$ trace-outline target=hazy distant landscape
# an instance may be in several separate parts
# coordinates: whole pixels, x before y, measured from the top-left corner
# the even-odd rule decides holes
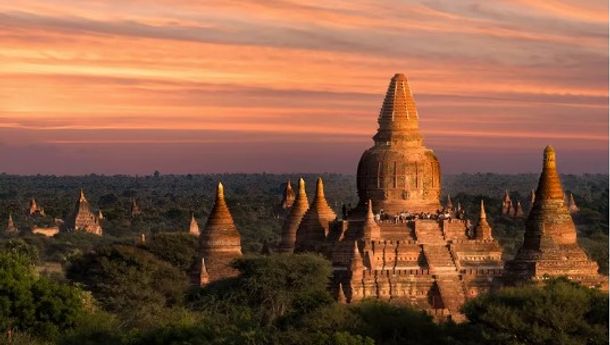
[[[101,209],[105,218],[102,224],[105,234],[103,238],[94,237],[90,240],[105,242],[135,240],[142,234],[149,235],[168,232],[187,232],[192,211],[202,228],[213,205],[216,182],[224,182],[229,206],[242,237],[243,250],[247,253],[258,253],[265,242],[272,246],[278,242],[283,218],[279,208],[283,185],[289,178],[294,184],[301,175],[255,174],[193,175],[102,176],[98,175],[76,176],[19,176],[2,174],[0,178],[0,215],[5,223],[10,211],[17,225],[26,235],[32,226],[52,224],[54,218],[63,218],[73,210],[80,188],[83,188],[94,209]],[[512,199],[521,201],[527,213],[529,205],[529,193],[536,185],[538,176],[534,174],[509,175],[491,174],[462,174],[443,176],[443,204],[449,192],[454,203],[461,202],[471,219],[477,220],[479,199],[484,198],[495,236],[503,244],[506,255],[511,256],[520,244],[524,229],[524,220],[501,217],[500,206],[505,190],[509,191]],[[572,193],[581,211],[574,216],[580,235],[580,241],[600,265],[602,272],[608,273],[608,175],[592,174],[588,175],[562,175],[565,193]],[[340,215],[342,204],[356,205],[357,201],[355,175],[320,174],[324,180],[327,199],[336,212]],[[69,234],[56,239],[45,239],[24,235],[26,240],[39,244],[45,259],[60,262],[66,260],[64,250],[79,251],[78,244],[70,243]],[[46,217],[30,218],[25,212],[32,197],[46,210]],[[304,175],[310,201],[313,196],[317,175]],[[136,200],[143,213],[133,220],[130,216],[131,199]]]

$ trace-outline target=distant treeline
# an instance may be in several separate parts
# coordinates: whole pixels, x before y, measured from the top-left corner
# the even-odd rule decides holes
[[[187,232],[191,212],[203,227],[212,206],[215,188],[218,181],[223,182],[231,211],[241,233],[244,252],[258,252],[264,243],[275,244],[278,240],[284,214],[279,207],[283,187],[289,179],[295,184],[299,177],[304,177],[310,201],[313,196],[316,178],[321,175],[325,183],[325,192],[331,206],[339,214],[343,204],[354,206],[357,202],[356,175],[330,174],[262,174],[216,174],[128,176],[124,175],[106,176],[102,175],[70,176],[20,176],[0,174],[0,217],[4,228],[9,212],[13,214],[16,225],[26,233],[34,224],[42,226],[52,224],[54,218],[65,218],[72,210],[82,187],[94,209],[101,209],[105,217],[102,225],[107,236],[123,239],[138,237],[141,232],[149,235],[162,232]],[[504,246],[507,256],[512,255],[521,243],[524,221],[500,216],[501,199],[507,189],[514,201],[521,200],[527,215],[530,190],[537,185],[538,174],[508,175],[481,173],[443,176],[442,203],[450,193],[454,203],[461,202],[470,218],[476,220],[479,200],[484,197],[495,235]],[[580,240],[594,258],[599,261],[603,272],[607,272],[608,250],[608,175],[587,174],[583,175],[561,175],[565,193],[573,193],[577,204],[582,209],[574,217],[581,235]],[[45,209],[46,217],[31,218],[25,212],[32,197]],[[139,217],[131,218],[130,212],[131,199],[136,200],[143,212]]]

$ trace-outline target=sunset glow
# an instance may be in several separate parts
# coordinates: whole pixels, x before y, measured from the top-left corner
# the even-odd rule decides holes
[[[608,2],[600,0],[398,1],[195,1],[54,1],[26,0],[0,3],[0,171],[24,174],[46,173],[53,174],[112,173],[148,174],[157,169],[165,173],[238,172],[354,172],[360,152],[371,145],[379,109],[390,78],[396,72],[406,73],[416,99],[426,145],[437,152],[444,172],[538,172],[540,150],[549,143],[557,149],[560,173],[608,172]]]

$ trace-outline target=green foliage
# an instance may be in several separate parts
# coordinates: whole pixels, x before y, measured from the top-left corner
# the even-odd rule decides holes
[[[253,312],[263,325],[270,325],[281,317],[289,317],[291,313],[298,314],[306,313],[320,306],[331,303],[332,299],[328,292],[327,287],[331,273],[330,263],[321,257],[309,254],[299,255],[287,255],[279,254],[268,256],[251,256],[237,259],[233,266],[240,271],[240,275],[236,278],[223,281],[215,284],[211,284],[200,292],[192,303],[201,309],[214,308],[226,308],[228,302],[229,309],[236,305],[246,305],[253,309]]]
[[[37,277],[28,258],[18,254],[4,252],[0,254],[0,330],[16,331],[25,339],[24,332],[34,336],[50,339],[56,338],[61,332],[74,326],[78,319],[84,315],[83,295],[80,290],[70,286],[52,281],[44,277]]]
[[[161,259],[170,263],[174,266],[186,272],[190,272],[191,268],[198,258],[199,245],[198,238],[187,233],[159,233],[152,236],[146,243],[145,248],[152,253]]]
[[[607,344],[608,334],[608,295],[581,286],[565,279],[555,279],[547,282],[544,287],[529,286],[517,288],[507,288],[493,294],[484,295],[467,303],[463,309],[470,322],[469,327],[475,327],[485,342],[497,344],[523,345],[552,344],[574,345],[581,344]]]
[[[133,246],[123,245],[113,245],[99,247],[95,252],[88,253],[73,260],[67,271],[67,278],[81,283],[91,292],[105,310],[119,314],[123,321],[134,326],[144,326],[154,324],[164,308],[179,305],[188,286],[188,279],[184,272],[144,250]]]
[[[39,262],[39,251],[37,247],[28,243],[22,239],[8,239],[0,242],[0,251],[10,254],[10,255],[18,257],[25,262],[31,264],[35,264]]]
[[[408,306],[402,306],[372,300],[359,303],[353,307],[353,311],[358,317],[360,321],[351,331],[365,335],[375,340],[376,344],[384,345],[415,344],[437,344],[442,340],[438,325],[433,322],[431,317],[422,311],[414,309]]]

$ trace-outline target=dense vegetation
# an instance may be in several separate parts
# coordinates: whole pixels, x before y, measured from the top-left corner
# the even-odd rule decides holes
[[[0,343],[17,344],[115,344],[119,345],[160,344],[314,344],[326,345],[471,344],[606,344],[608,335],[608,296],[563,279],[550,280],[544,287],[528,286],[504,289],[492,294],[482,295],[464,305],[464,311],[469,321],[461,324],[437,324],[425,313],[406,306],[371,300],[352,305],[337,304],[327,290],[331,269],[327,260],[315,255],[296,255],[246,256],[233,263],[241,274],[236,277],[215,282],[204,288],[189,287],[183,271],[151,253],[148,248],[125,244],[103,245],[94,252],[73,259],[68,268],[67,280],[37,274],[31,259],[32,250],[18,240],[12,240],[14,250],[4,250],[0,259],[0,325],[6,332]]]
[[[64,218],[74,207],[80,188],[84,188],[91,205],[102,210],[105,217],[103,224],[105,236],[101,241],[107,243],[119,241],[133,243],[143,232],[148,237],[153,234],[171,232],[187,232],[192,211],[202,227],[212,207],[216,182],[223,180],[230,208],[241,234],[244,253],[259,253],[265,243],[278,243],[283,216],[279,206],[283,185],[289,179],[295,183],[300,175],[248,174],[196,175],[105,176],[93,175],[75,177],[0,175],[0,224],[4,224],[11,211],[17,226],[27,233],[34,223],[40,225],[51,224],[54,218]],[[537,185],[537,175],[463,174],[444,176],[443,199],[450,192],[454,203],[461,202],[470,218],[477,218],[479,199],[484,198],[495,236],[503,246],[507,257],[511,257],[520,245],[524,228],[523,220],[500,216],[501,199],[505,190],[510,190],[512,199],[521,201],[526,212],[529,206],[529,193]],[[591,256],[599,263],[601,272],[608,274],[608,175],[562,175],[565,192],[572,193],[581,211],[573,217],[580,233],[579,239]],[[93,243],[99,241],[84,235],[78,238],[62,236],[49,240],[28,236],[26,240],[39,248],[42,260],[64,264],[70,255],[88,251]],[[355,179],[353,175],[323,174],[327,199],[339,215],[343,204],[355,205],[357,201]],[[45,209],[47,216],[31,218],[24,211],[33,197]],[[134,219],[130,218],[131,199],[136,199],[143,213]],[[316,175],[305,175],[308,195],[313,196]]]
[[[435,324],[428,315],[409,307],[371,300],[355,305],[337,304],[327,290],[330,267],[327,261],[315,255],[256,255],[265,243],[276,243],[283,216],[278,207],[283,184],[289,177],[294,183],[298,176],[262,175],[125,176],[100,176],[68,177],[0,175],[0,217],[6,219],[10,211],[23,234],[0,239],[0,328],[5,335],[0,337],[0,343],[27,344],[406,344],[606,344],[608,336],[608,296],[561,279],[549,281],[544,287],[526,286],[506,289],[474,299],[463,308],[469,322],[458,324]],[[189,282],[192,264],[197,258],[198,240],[186,233],[191,211],[203,226],[212,205],[215,185],[221,178],[226,186],[228,202],[241,233],[246,256],[233,264],[242,273],[237,277],[216,282],[202,289],[192,287]],[[444,183],[454,202],[460,201],[471,217],[477,216],[478,199],[485,198],[495,236],[500,240],[509,256],[519,247],[523,230],[523,220],[500,216],[500,200],[506,188],[527,209],[527,195],[536,182],[535,175],[512,176],[482,174],[447,176]],[[608,271],[608,175],[562,176],[565,190],[573,193],[581,210],[575,217],[581,242],[600,265],[602,272]],[[62,233],[52,238],[29,234],[28,229],[33,225],[51,224],[54,217],[63,218],[71,209],[82,186],[92,205],[105,213],[103,237],[82,233]],[[354,176],[324,175],[327,199],[339,214],[342,204],[356,203]],[[31,218],[24,213],[27,203],[33,196],[45,210],[48,216]],[[136,198],[144,213],[133,219],[129,215],[130,198]],[[306,177],[309,195],[313,194],[315,175]],[[146,244],[137,241],[141,233],[146,234]]]

